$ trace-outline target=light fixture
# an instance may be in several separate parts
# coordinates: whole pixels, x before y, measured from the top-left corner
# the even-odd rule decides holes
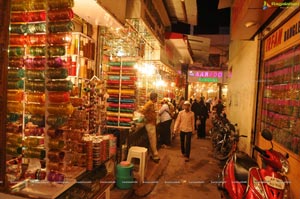
[[[249,21],[247,22],[243,25],[247,28],[253,27],[254,26],[258,24],[254,21]]]

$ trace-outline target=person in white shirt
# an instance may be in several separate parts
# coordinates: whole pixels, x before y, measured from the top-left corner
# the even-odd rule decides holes
[[[160,125],[159,132],[160,138],[159,142],[163,148],[169,148],[171,144],[171,127],[172,119],[169,106],[168,103],[169,102],[168,99],[164,98],[161,103],[162,103],[162,105],[158,113],[160,117]]]
[[[180,131],[181,150],[182,154],[185,158],[185,161],[188,162],[190,157],[191,143],[192,132],[194,131],[195,125],[195,118],[194,114],[190,109],[190,107],[191,105],[189,101],[185,101],[183,105],[184,105],[184,110],[180,111],[177,117],[174,127],[174,131],[176,132]]]

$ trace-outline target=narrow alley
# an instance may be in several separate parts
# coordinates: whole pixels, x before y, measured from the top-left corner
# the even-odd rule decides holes
[[[160,154],[168,156],[170,160],[162,175],[157,182],[152,182],[157,184],[154,188],[151,193],[144,197],[134,196],[134,199],[144,198],[147,199],[170,198],[175,199],[195,199],[200,197],[203,199],[220,198],[220,193],[217,188],[216,182],[217,180],[217,176],[220,172],[222,167],[222,163],[214,158],[211,149],[211,143],[209,138],[203,139],[197,139],[196,135],[193,135],[192,140],[191,157],[189,162],[185,162],[183,157],[181,156],[180,147],[180,141],[179,136],[176,136],[174,140],[171,148],[164,149],[160,149]]]

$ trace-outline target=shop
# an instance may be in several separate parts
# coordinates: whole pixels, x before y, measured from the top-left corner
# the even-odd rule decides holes
[[[189,90],[188,88],[189,95],[188,96],[192,99],[199,99],[202,97],[206,100],[222,99],[224,104],[226,104],[227,94],[227,85],[228,73],[227,71],[219,70],[189,70],[188,73]]]
[[[246,139],[240,139],[239,144],[239,149],[255,157],[261,166],[261,159],[253,150],[252,143],[254,142],[260,147],[264,149],[271,148],[270,143],[266,141],[262,138],[260,133],[262,129],[267,128],[273,132],[274,142],[274,148],[283,154],[288,153],[290,166],[288,177],[291,183],[291,188],[292,198],[299,198],[298,180],[299,178],[299,135],[299,131],[296,125],[299,119],[299,108],[298,104],[299,99],[297,74],[299,62],[299,9],[297,6],[286,9],[281,9],[271,21],[265,24],[267,28],[257,34],[254,32],[261,26],[243,27],[246,21],[247,23],[252,16],[249,8],[248,13],[246,8],[254,6],[252,3],[243,10],[244,2],[240,4],[233,8],[232,36],[232,41],[230,45],[229,67],[232,74],[228,84],[228,117],[230,121],[238,124],[240,134],[247,135]],[[261,16],[261,19],[267,20],[276,10],[275,8],[264,11],[258,11],[255,16]],[[243,18],[243,14],[250,16]]]
[[[257,132],[265,128],[271,130],[273,137],[276,150],[280,150],[283,154],[288,153],[289,157],[290,169],[288,175],[292,193],[292,198],[300,198],[299,188],[298,190],[299,169],[300,161],[299,157],[300,151],[300,139],[299,126],[300,122],[299,115],[300,111],[299,102],[299,84],[300,48],[300,28],[300,12],[292,9],[285,16],[283,20],[275,20],[271,23],[272,31],[263,38],[262,63],[260,70],[260,80],[262,80],[259,89],[259,108],[257,118]],[[263,140],[258,133],[257,138],[258,145],[263,148],[270,148],[269,144]]]
[[[110,189],[113,184],[114,178],[113,170],[115,163],[117,147],[117,138],[106,131],[106,103],[105,81],[97,69],[98,64],[97,57],[98,52],[96,46],[98,40],[97,33],[97,24],[81,16],[78,7],[84,8],[81,1],[66,0],[56,1],[39,1],[31,0],[25,1],[13,0],[11,2],[9,26],[8,63],[5,67],[7,72],[6,97],[7,102],[6,111],[6,123],[1,135],[4,140],[5,164],[0,166],[5,168],[2,184],[5,192],[27,197],[52,198],[81,197],[96,198],[108,198]],[[84,2],[103,15],[109,15],[95,2]],[[111,16],[111,21],[119,25],[115,28],[122,27]]]
[[[9,31],[7,36],[1,32],[1,40],[7,42],[0,45],[8,46],[8,55],[0,54],[5,58],[1,68],[1,91],[0,101],[3,108],[1,112],[1,145],[6,147],[1,148],[0,178],[2,191],[11,194],[28,197],[43,198],[95,198],[108,199],[110,189],[115,183],[115,169],[118,163],[126,159],[128,150],[132,145],[147,146],[147,137],[143,126],[135,122],[139,119],[136,113],[146,102],[150,93],[154,91],[158,93],[160,98],[167,97],[175,99],[179,92],[179,76],[176,69],[181,65],[171,65],[161,58],[167,53],[164,41],[164,29],[171,24],[166,18],[167,14],[162,4],[149,1],[122,1],[115,8],[107,1],[59,0],[47,0],[43,1],[31,0],[12,0],[5,10],[0,14],[10,13],[10,20],[2,21]],[[135,16],[137,9],[139,14]]]

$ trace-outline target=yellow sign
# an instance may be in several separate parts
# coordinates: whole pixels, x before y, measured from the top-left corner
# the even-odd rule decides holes
[[[265,39],[264,46],[264,59],[267,59],[291,47],[295,45],[300,43],[300,12],[296,14],[288,21],[281,27],[278,29],[267,38]]]

